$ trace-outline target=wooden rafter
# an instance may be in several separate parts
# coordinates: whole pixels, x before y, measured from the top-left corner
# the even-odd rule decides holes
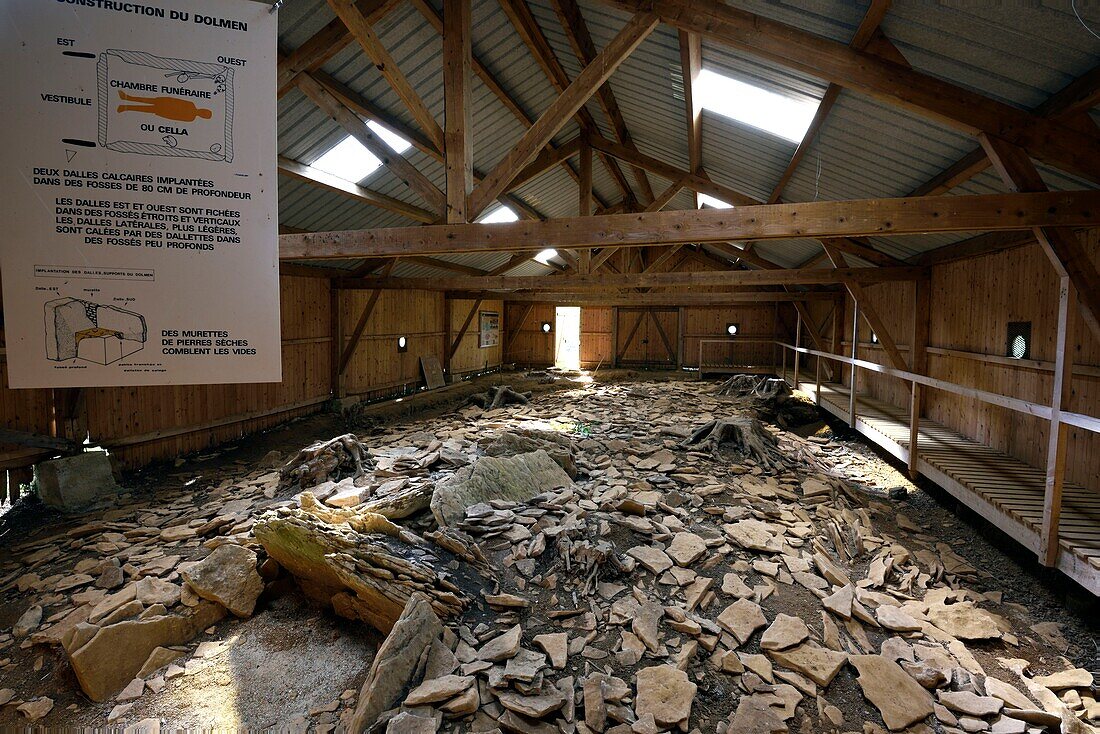
[[[370,129],[359,116],[326,90],[309,75],[300,75],[298,79],[299,88],[323,111],[333,119],[370,152],[400,180],[429,204],[435,212],[442,213],[446,206],[446,196],[422,173],[402,155],[394,150]]]
[[[369,21],[358,8],[354,0],[329,0],[329,5],[337,16],[341,20],[406,107],[423,132],[442,151],[445,144],[443,131],[425,104],[382,43],[373,29]]]
[[[1095,123],[1085,115],[1086,111],[1100,103],[1100,65],[1097,65],[1050,97],[1033,110],[1035,114],[1069,123],[1079,120],[1086,127],[1091,126],[1095,130]],[[991,164],[983,148],[979,145],[943,171],[912,191],[910,196],[919,196],[943,194],[964,183],[988,168]]]
[[[356,201],[397,213],[421,223],[432,223],[440,221],[438,216],[432,212],[373,190],[347,181],[320,170],[279,155],[278,162],[278,169],[280,173],[305,181],[315,186],[329,190]]]
[[[1060,278],[1067,277],[1077,293],[1083,318],[1096,336],[1100,339],[1100,275],[1088,252],[1071,229],[1056,227],[1035,227],[1032,232]],[[1046,191],[1047,188],[1034,164],[1022,149],[994,137],[982,135],[980,139],[988,157],[1006,185],[1015,191],[1026,192]]]
[[[277,93],[280,98],[293,88],[297,75],[304,72],[315,71],[349,44],[353,38],[342,21],[337,17],[321,29],[295,50],[279,59],[277,71]],[[360,12],[371,25],[379,22],[400,0],[360,0],[357,5]]]
[[[649,212],[661,211],[680,191],[684,186],[684,179],[690,177],[686,175],[674,181],[646,207],[644,211]],[[593,272],[606,263],[620,248],[615,247],[604,247],[592,259],[591,268]]]
[[[759,202],[733,189],[713,182],[705,175],[691,173],[653,157],[644,154],[598,135],[590,135],[589,139],[593,147],[626,162],[642,167],[663,178],[683,181],[682,186],[698,192],[711,195],[737,205],[751,205]]]
[[[445,96],[445,119],[446,221],[452,223],[468,221],[467,210],[469,192],[472,188],[472,130],[470,70],[471,66],[471,13],[470,0],[444,0],[444,32],[443,69]]]
[[[479,58],[476,54],[471,54],[472,70],[482,83],[516,118],[526,128],[533,124],[534,119],[515,99],[506,89],[503,84]],[[443,16],[431,4],[429,0],[408,0],[441,36],[444,32]],[[557,162],[575,181],[578,177],[577,171],[568,163],[569,154],[559,158]],[[545,152],[552,153],[557,149],[553,143],[549,143]],[[597,195],[596,199],[602,208],[609,205]],[[475,178],[480,179],[475,172]]]
[[[702,103],[695,90],[702,63],[701,40],[699,34],[680,31],[678,35],[685,104],[685,112],[688,135],[689,171],[694,174],[702,173]],[[699,206],[696,200],[695,207]]]
[[[1043,226],[1086,227],[1100,225],[1100,190],[1058,192],[811,202],[697,210],[626,214],[489,224],[428,225],[421,227],[395,227],[367,230],[280,235],[280,256],[286,259],[314,259],[472,252],[508,252],[585,247],[632,246],[718,242],[743,239],[786,239],[812,237],[863,236],[939,232],[1017,230]]]
[[[552,4],[565,33],[581,65],[586,66],[592,62],[598,54],[596,47],[576,0],[552,0]],[[605,82],[596,92],[596,97],[608,120],[616,137],[621,144],[636,149],[621,111],[609,83]],[[633,166],[632,171],[641,192],[643,204],[653,200],[654,195],[645,170],[637,166]]]
[[[808,129],[793,154],[788,164],[767,200],[768,203],[777,203],[805,154],[813,144],[832,108],[839,97],[842,87],[832,82],[826,89]],[[864,50],[877,30],[890,5],[891,0],[872,0],[852,40],[849,44],[850,49]]]
[[[571,82],[568,74],[563,67],[525,0],[500,0],[500,6],[534,59],[556,91],[561,94],[569,87]],[[623,195],[626,201],[634,200],[634,194],[618,164],[608,156],[602,155],[601,160]],[[582,107],[576,114],[577,121],[583,131],[589,133],[596,132],[598,128],[593,117],[587,108]]]
[[[932,117],[973,135],[981,132],[1001,136],[1049,164],[1095,181],[1100,181],[1100,134],[1081,131],[1078,127],[1062,124],[1014,107],[876,55],[851,49],[846,45],[782,23],[729,6],[717,0],[607,0],[633,11],[643,6],[677,29],[697,33],[712,41],[745,51],[758,57],[815,76],[884,101]]]
[[[577,77],[524,134],[488,174],[470,196],[470,217],[475,218],[487,204],[505,190],[510,182],[535,156],[538,152],[584,104],[630,54],[656,28],[657,20],[650,12],[636,13],[600,53]]]

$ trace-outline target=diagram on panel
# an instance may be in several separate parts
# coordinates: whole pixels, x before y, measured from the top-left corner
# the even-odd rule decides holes
[[[219,64],[157,56],[146,52],[111,49],[101,53],[98,62],[98,136],[100,146],[120,152],[176,157],[189,157],[228,162],[233,160],[234,77],[232,68]]]
[[[143,349],[148,336],[145,318],[141,314],[116,307],[68,297],[48,301],[44,307],[45,341],[47,358],[53,361],[64,361],[78,359],[104,365],[111,364]]]

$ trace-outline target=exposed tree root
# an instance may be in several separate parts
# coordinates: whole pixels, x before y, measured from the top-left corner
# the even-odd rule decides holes
[[[696,446],[709,451],[716,457],[720,456],[720,450],[723,445],[728,445],[736,452],[760,464],[770,471],[777,471],[785,468],[786,462],[773,435],[767,431],[757,419],[747,415],[737,415],[729,418],[711,421],[699,428],[680,445],[685,446]]]
[[[515,391],[509,386],[491,386],[486,393],[473,395],[468,398],[468,404],[474,404],[486,410],[491,410],[513,404],[527,404],[532,394],[531,392],[521,393]]]
[[[294,483],[303,488],[309,488],[330,480],[337,480],[347,476],[360,476],[372,463],[366,446],[353,434],[345,434],[325,441],[320,441],[300,450],[280,471],[283,483]]]

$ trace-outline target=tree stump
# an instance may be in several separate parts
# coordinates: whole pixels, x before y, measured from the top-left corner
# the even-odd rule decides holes
[[[303,488],[309,488],[330,480],[336,481],[347,476],[361,476],[371,463],[367,447],[353,434],[348,433],[325,441],[317,442],[302,449],[284,465],[280,472],[282,481],[289,484],[294,483]]]
[[[527,404],[532,395],[532,392],[520,393],[506,385],[504,386],[491,386],[485,394],[477,394],[469,397],[467,403],[475,405],[485,410],[491,410],[513,404]]]
[[[730,418],[711,421],[696,430],[691,436],[681,443],[681,447],[696,446],[709,451],[716,457],[720,457],[720,450],[723,445],[730,445],[734,451],[759,463],[772,472],[786,468],[786,462],[773,435],[766,430],[758,419],[745,415],[737,415]]]

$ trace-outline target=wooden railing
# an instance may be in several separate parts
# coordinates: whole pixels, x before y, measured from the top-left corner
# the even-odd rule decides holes
[[[858,369],[894,377],[908,382],[912,390],[918,385],[972,399],[1046,420],[1051,422],[1051,445],[1047,467],[1039,559],[1045,565],[1055,565],[1059,551],[1058,529],[1061,509],[1062,489],[1065,479],[1065,443],[1068,438],[1066,428],[1071,426],[1100,434],[1100,418],[1061,409],[1057,398],[1053,406],[966,386],[856,358],[854,344],[852,358],[781,342],[776,342],[780,348],[795,354],[794,386],[798,386],[800,382],[798,355],[809,355],[818,358],[815,368],[815,394],[820,402],[821,376],[821,359],[851,366],[849,398],[849,423],[855,428],[857,418],[856,401]],[[920,422],[920,410],[911,410],[910,417],[909,468],[915,475],[919,451],[918,441]],[[1070,368],[1060,360],[1055,374],[1068,373]],[[1062,388],[1056,381],[1055,394]]]

